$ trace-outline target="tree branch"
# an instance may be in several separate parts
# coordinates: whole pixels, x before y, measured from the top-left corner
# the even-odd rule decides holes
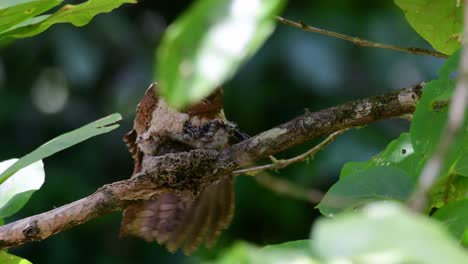
[[[311,32],[337,38],[348,41],[356,45],[365,47],[369,47],[386,49],[403,52],[420,55],[428,55],[441,58],[448,58],[448,56],[442,53],[436,51],[419,48],[413,47],[404,47],[375,42],[355,37],[350,36],[335,32],[326,30],[311,26],[307,25],[302,22],[297,22],[278,16],[276,19],[277,21],[287,25],[301,29],[308,32]]]
[[[402,115],[412,113],[421,94],[424,83],[385,94],[344,104],[313,113],[307,113],[294,119],[251,138],[220,151],[204,149],[197,149],[187,152],[166,154],[148,159],[143,167],[148,168],[146,172],[138,174],[130,179],[105,185],[89,196],[50,211],[20,220],[0,227],[0,248],[6,248],[23,244],[32,241],[38,241],[74,226],[84,223],[94,218],[108,214],[114,211],[120,210],[136,200],[153,199],[168,191],[176,191],[180,189],[190,189],[196,194],[208,184],[240,167],[314,138],[351,127],[365,125],[380,120],[398,117]]]

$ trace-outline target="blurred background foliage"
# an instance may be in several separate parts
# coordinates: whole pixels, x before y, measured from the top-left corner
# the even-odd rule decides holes
[[[166,27],[188,7],[192,1],[157,1],[141,0],[135,5],[125,5],[109,14],[99,15],[87,26],[79,28],[67,24],[55,25],[43,34],[30,38],[0,43],[0,161],[22,156],[53,137],[111,113],[120,112],[124,117],[121,128],[109,134],[93,139],[45,160],[46,180],[41,190],[36,193],[24,209],[14,216],[8,222],[45,211],[91,194],[101,185],[130,177],[132,170],[132,161],[121,138],[132,126],[135,107],[152,79],[154,52]],[[378,94],[434,78],[437,69],[444,60],[378,49],[358,47],[343,41],[302,31],[279,24],[273,35],[260,50],[225,86],[225,111],[228,118],[237,123],[245,133],[253,135],[286,121],[304,112],[305,108],[315,111],[351,100]],[[108,263],[119,264],[140,262],[159,263],[189,263],[212,257],[236,241],[243,240],[259,245],[272,244],[309,237],[310,227],[319,214],[312,203],[278,194],[261,186],[250,176],[236,177],[236,212],[232,226],[224,234],[214,250],[199,250],[194,257],[187,258],[180,253],[171,254],[158,245],[131,238],[119,239],[120,213],[115,213],[61,233],[39,243],[31,243],[10,251],[35,263]],[[404,46],[429,47],[409,26],[400,10],[390,1],[290,1],[282,16],[315,26],[375,41]],[[326,190],[337,178],[344,161],[365,161],[383,149],[386,144],[408,128],[407,122],[400,120],[388,120],[350,131],[322,151],[309,163],[297,164],[273,174],[308,189]],[[278,157],[287,157],[304,151],[319,141],[314,141],[287,151]]]

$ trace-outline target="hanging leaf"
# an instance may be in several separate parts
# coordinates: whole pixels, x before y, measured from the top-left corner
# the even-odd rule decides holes
[[[449,0],[393,0],[403,11],[407,20],[414,29],[419,34],[431,44],[436,50],[449,55],[456,51],[461,45],[461,37],[463,25],[463,1]]]
[[[195,2],[191,8],[167,29],[157,52],[156,61],[156,75],[155,79],[159,80],[162,94],[171,105],[180,108],[200,100],[208,95],[233,75],[241,63],[254,54],[272,32],[275,24],[274,17],[281,9],[285,2],[280,0],[201,0]]]

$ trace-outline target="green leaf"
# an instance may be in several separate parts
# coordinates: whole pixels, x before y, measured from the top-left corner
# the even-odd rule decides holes
[[[460,52],[459,50],[449,58],[439,71],[440,79],[429,82],[424,88],[422,96],[415,111],[410,129],[411,139],[415,152],[423,156],[425,161],[432,156],[439,142],[447,122],[448,110],[453,92],[456,84],[456,80],[452,79],[458,68]],[[440,207],[448,201],[452,201],[461,198],[456,188],[466,189],[462,179],[457,179],[455,185],[449,177],[451,175],[468,175],[465,168],[466,156],[468,156],[468,117],[467,115],[459,135],[454,140],[453,144],[444,158],[444,164],[437,180],[431,192],[431,207]]]
[[[158,49],[156,59],[156,75],[155,79],[159,80],[162,94],[172,106],[179,108],[198,101],[207,96],[226,80],[233,75],[241,63],[254,54],[272,32],[275,25],[274,17],[279,12],[286,2],[279,0],[199,0],[193,6],[175,22],[169,26]]]
[[[340,178],[366,171],[371,168],[379,166],[390,166],[399,168],[406,172],[410,176],[414,178],[418,175],[421,169],[422,163],[420,163],[421,157],[415,154],[414,151],[409,133],[402,133],[399,138],[395,139],[387,145],[386,149],[368,161],[362,162],[347,162],[343,167],[340,174]]]
[[[461,55],[462,49],[459,49],[449,57],[440,68],[438,71],[438,76],[441,78],[451,78],[456,77],[452,75],[458,70],[460,57]]]
[[[462,241],[464,234],[468,229],[468,200],[466,199],[449,203],[436,211],[432,216],[434,218],[442,222],[449,230],[453,234],[457,240]]]
[[[12,27],[17,24],[21,22],[44,12],[61,3],[64,0],[3,0],[0,4],[0,32]]]
[[[463,1],[447,0],[393,0],[403,11],[407,20],[413,28],[437,50],[443,53],[450,55],[461,46],[460,39],[462,33],[463,23]],[[457,6],[457,2],[460,2],[460,6]]]
[[[416,152],[423,153],[428,157],[432,154],[439,141],[442,131],[445,126],[447,118],[448,103],[442,104],[438,97],[443,95],[444,97],[447,89],[453,90],[455,83],[453,79],[443,78],[442,79],[434,80],[426,84],[421,98],[414,113],[410,130],[412,142]]]
[[[293,250],[306,251],[310,251],[310,245],[311,241],[307,239],[303,239],[305,240],[300,240],[285,242],[280,244],[270,245],[263,247],[262,251],[264,252],[273,251],[279,249]]]
[[[341,179],[330,188],[317,207],[323,215],[332,216],[347,209],[352,209],[361,206],[365,203],[378,200],[396,200],[405,201],[411,194],[414,187],[414,180],[406,174],[403,170],[389,166],[375,166],[364,171],[349,175]]]
[[[4,218],[12,215],[21,209],[27,202],[33,193],[41,187],[44,182],[45,178],[44,166],[41,160],[19,170],[0,185],[0,218]],[[19,159],[11,159],[0,163],[0,172],[4,171]]]
[[[270,245],[262,249],[260,249],[254,246],[244,242],[239,242],[221,255],[221,257],[212,263],[223,264],[236,264],[240,263],[245,264],[251,264],[264,263],[275,264],[292,263],[315,264],[319,263],[313,255],[309,245],[309,240],[301,240],[299,241],[294,241],[276,245]]]
[[[442,131],[446,125],[449,102],[457,80],[453,80],[453,75],[458,69],[459,60],[461,49],[448,58],[438,71],[439,79],[428,82],[424,87],[423,92],[413,116],[410,131],[413,146],[416,152],[423,153],[427,156],[431,155],[439,141]]]
[[[349,162],[344,165],[340,174],[340,180],[330,188],[320,203],[317,207],[324,215],[333,215],[347,209],[351,209],[360,206],[369,201],[393,199],[404,201],[409,197],[414,187],[414,182],[418,177],[424,162],[421,155],[414,152],[409,133],[402,133],[399,138],[395,139],[387,145],[386,149],[368,161],[362,162]]]
[[[32,264],[31,262],[27,260],[17,256],[10,254],[5,251],[0,251],[0,263],[3,264]]]
[[[461,244],[466,247],[468,246],[468,230],[466,230],[463,234],[461,241]]]
[[[450,202],[461,200],[465,199],[467,195],[468,189],[468,178],[454,173],[446,177],[444,177],[437,181],[431,189],[430,194],[430,200],[431,208],[440,208]]]
[[[35,17],[26,20],[19,24],[4,30],[0,31],[0,39],[9,37],[20,38],[28,37],[39,34],[47,29],[51,26],[58,23],[70,23],[76,26],[82,26],[90,22],[93,17],[99,14],[109,12],[125,3],[136,3],[136,0],[89,0],[85,2],[77,5],[67,4],[52,14]]]
[[[38,161],[50,156],[58,152],[95,136],[105,133],[107,133],[115,129],[120,126],[116,122],[122,119],[121,115],[116,113],[100,119],[73,131],[63,134],[49,141],[30,153],[26,155],[17,161],[6,170],[0,174],[0,184],[2,183],[19,170]]]
[[[327,263],[358,263],[362,264],[385,263],[412,263],[429,264],[452,263],[466,263],[468,255],[450,235],[440,223],[424,216],[412,213],[399,204],[390,202],[378,202],[365,207],[362,211],[343,214],[333,219],[324,219],[318,220],[312,231],[312,245],[316,252],[325,259]]]
[[[223,264],[235,264],[240,263],[244,264],[255,263],[254,261],[259,260],[259,251],[258,247],[257,247],[245,242],[237,242],[232,246],[219,255],[221,257],[210,263]]]
[[[457,161],[455,169],[454,169],[456,173],[457,173],[466,177],[468,177],[468,153],[465,153],[467,154],[463,156]]]

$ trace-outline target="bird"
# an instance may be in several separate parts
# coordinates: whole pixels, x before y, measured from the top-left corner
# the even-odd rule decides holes
[[[234,196],[233,179],[231,175],[225,175],[208,185],[198,194],[190,190],[176,190],[163,194],[155,199],[139,201],[130,205],[124,209],[120,233],[122,237],[129,236],[139,237],[149,242],[156,242],[167,247],[168,251],[175,252],[180,248],[186,256],[191,254],[203,243],[208,249],[215,244],[222,231],[228,227],[232,221],[234,210]],[[134,160],[133,176],[145,170],[144,160],[151,157],[203,148],[221,150],[229,145],[229,140],[234,135],[243,138],[247,136],[239,132],[235,124],[226,119],[223,108],[223,88],[218,88],[210,95],[196,104],[181,110],[173,109],[159,94],[159,88],[157,83],[152,83],[145,93],[137,107],[134,122],[133,129],[124,136],[124,140]]]

